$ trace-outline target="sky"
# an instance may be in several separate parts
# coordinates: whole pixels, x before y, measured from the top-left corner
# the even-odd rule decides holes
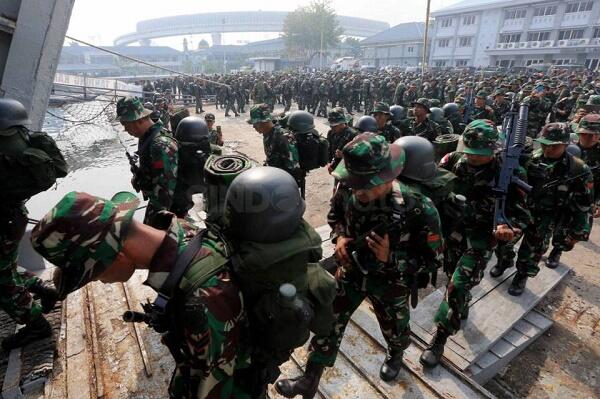
[[[112,45],[113,39],[120,35],[134,32],[137,21],[168,16],[206,12],[241,11],[292,11],[299,6],[307,5],[310,0],[224,0],[218,1],[190,0],[75,0],[68,31],[70,36],[100,45]],[[332,0],[331,4],[338,15],[361,17],[388,22],[392,26],[403,22],[424,21],[427,0],[377,0],[373,2],[361,0]],[[249,34],[231,33],[224,35],[224,44],[242,44],[243,42],[269,39],[279,35],[271,33],[259,33]],[[182,50],[182,37],[153,40],[153,44],[170,46]],[[456,3],[461,0],[431,0],[431,11]],[[210,42],[210,35],[187,36],[193,47],[203,38]]]

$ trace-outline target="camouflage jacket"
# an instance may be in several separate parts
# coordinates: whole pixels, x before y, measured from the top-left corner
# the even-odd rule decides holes
[[[591,168],[596,168],[592,170],[594,185],[594,201],[596,206],[600,206],[600,143],[597,143],[596,145],[588,149],[584,149],[578,143],[578,145],[582,152],[581,159]]]
[[[360,203],[348,188],[339,188],[332,198],[330,210],[328,214],[328,222],[332,229],[334,234],[355,239],[361,235],[367,233],[378,225],[384,222],[390,224],[395,223],[394,213],[402,215],[400,229],[393,229],[390,238],[390,263],[384,264],[377,260],[370,250],[366,249],[358,254],[361,259],[361,264],[377,275],[395,277],[410,270],[409,259],[418,259],[421,268],[431,271],[438,268],[441,263],[443,243],[442,239],[439,215],[432,201],[423,195],[413,192],[395,181],[392,190],[386,197],[368,204]],[[352,271],[358,271],[353,266]]]
[[[210,143],[215,145],[222,146],[223,146],[224,142],[223,141],[222,133],[219,133],[220,127],[219,125],[217,128],[210,129],[209,132],[209,139]]]
[[[541,129],[544,125],[548,114],[551,110],[551,104],[544,98],[528,96],[522,102],[529,105],[528,118],[527,135],[531,137],[537,137]]]
[[[463,224],[469,228],[492,232],[493,223],[495,203],[492,189],[500,169],[500,159],[498,155],[493,161],[485,165],[475,167],[468,164],[466,155],[459,152],[453,152],[443,157],[439,166],[455,174],[457,178],[454,182],[454,193],[464,195],[467,200]],[[511,185],[507,201],[506,215],[513,226],[523,229],[531,222],[531,215],[527,207],[527,198],[525,193],[514,185]],[[522,167],[516,173],[522,180],[526,180],[526,172]]]
[[[383,129],[378,131],[377,133],[384,136],[389,143],[393,143],[396,140],[401,137],[401,133],[399,129],[392,124],[389,120],[385,125]]]
[[[335,133],[331,129],[327,134],[327,139],[329,143],[329,158],[331,163],[331,167],[334,168],[337,166],[342,159],[342,157],[336,157],[336,150],[342,151],[343,147],[355,137],[357,133],[355,130],[347,126],[343,131],[339,133]]]
[[[277,125],[269,133],[263,136],[263,142],[266,158],[265,165],[275,167],[288,171],[293,175],[293,171],[299,169],[299,157],[294,136],[290,133],[286,132]]]
[[[440,128],[438,124],[427,118],[421,123],[417,123],[416,119],[410,119],[409,130],[411,135],[413,135],[425,138],[432,142],[436,139],[435,138],[441,134]]]
[[[453,127],[453,132],[456,134],[461,134],[463,133],[466,126],[463,119],[461,115],[457,113],[456,113],[452,115],[449,115],[448,119],[452,125]]]
[[[503,121],[504,117],[510,110],[510,103],[509,103],[505,101],[505,102],[499,104],[494,102],[491,106],[494,112],[495,121],[496,125],[501,125]]]
[[[225,245],[213,232],[207,231],[203,238],[202,245],[181,281],[180,288],[185,293],[181,304],[175,311],[180,313],[177,318],[181,323],[178,333],[182,336],[180,349],[184,359],[182,363],[177,364],[169,389],[171,397],[184,398],[217,398],[221,397],[251,399],[234,383],[233,376],[236,371],[249,367],[249,354],[246,346],[242,345],[242,339],[246,326],[245,312],[242,294],[225,266],[227,262]],[[166,230],[167,234],[154,256],[150,265],[146,284],[158,292],[175,264],[177,256],[183,252],[191,239],[197,234],[197,228],[167,212],[162,212],[157,215],[158,225]],[[215,270],[198,282],[188,272],[193,268],[197,270]]]
[[[553,105],[552,110],[555,114],[556,121],[562,122],[566,122],[572,113],[575,107],[577,101],[575,97],[570,96],[562,99],[558,101]]]
[[[177,183],[178,159],[178,145],[175,139],[164,129],[162,124],[159,122],[154,124],[144,136],[139,141],[138,150],[140,162],[140,167],[138,172],[134,176],[134,187],[138,187],[148,199],[148,207],[146,213],[145,223],[151,222],[153,215],[159,211],[164,210],[170,210],[173,202],[173,197]],[[152,140],[149,144],[146,140]]]
[[[471,113],[471,117],[473,120],[482,119],[486,119],[490,120],[495,121],[495,119],[494,112],[492,108],[488,106],[485,106],[480,108],[474,107]]]
[[[529,197],[529,206],[534,216],[545,215],[558,218],[564,218],[570,221],[567,225],[568,235],[580,241],[584,241],[588,239],[591,228],[591,216],[594,192],[593,176],[588,166],[581,160],[566,153],[559,159],[546,159],[540,148],[533,153],[527,168],[528,183],[534,187]],[[577,177],[569,182],[563,182],[566,178]]]

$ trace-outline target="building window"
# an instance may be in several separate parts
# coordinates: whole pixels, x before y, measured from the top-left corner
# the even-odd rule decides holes
[[[593,38],[600,38],[600,27],[596,27],[594,30],[593,34]]]
[[[471,25],[475,24],[476,18],[476,16],[474,15],[466,15],[468,16],[464,16],[462,22],[463,25]]]
[[[539,32],[529,32],[527,36],[527,41],[542,41],[549,40],[551,31],[541,31]]]
[[[571,13],[580,12],[591,11],[593,6],[593,1],[585,1],[581,2],[577,2],[569,3],[568,2],[565,13]]]
[[[443,28],[447,28],[452,26],[452,18],[446,18],[441,20],[441,27]]]
[[[552,60],[552,63],[556,65],[572,65],[576,64],[576,60],[574,59],[555,59],[557,60]]]
[[[583,38],[584,30],[582,29],[574,29],[570,30],[563,30],[559,31],[558,40],[579,39]]]
[[[471,47],[472,43],[472,38],[470,37],[461,37],[459,40],[459,47]]]
[[[525,18],[526,16],[526,9],[516,9],[512,10],[509,10],[505,11],[505,20],[520,19]]]
[[[516,33],[514,34],[504,34],[500,35],[499,42],[500,43],[513,43],[520,42],[521,34],[522,33]]]
[[[459,59],[461,60],[456,60],[456,67],[466,67],[468,64],[468,60],[464,59]]]
[[[414,51],[414,47],[412,46],[408,46],[407,48],[407,52],[409,53],[413,53]]]
[[[444,60],[435,60],[435,66],[438,67],[442,67],[446,66],[446,62],[448,61]]]
[[[529,66],[538,64],[542,64],[544,63],[543,59],[530,59],[526,60],[526,66]]]
[[[557,5],[552,5],[554,6],[539,7],[534,9],[534,17],[543,16],[555,15],[557,10]]]
[[[438,47],[443,48],[449,47],[450,40],[448,39],[441,39],[439,40],[438,41]]]

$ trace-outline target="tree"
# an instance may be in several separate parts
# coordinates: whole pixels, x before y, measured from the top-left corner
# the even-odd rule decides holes
[[[283,36],[287,51],[291,55],[301,59],[308,63],[312,57],[319,53],[321,50],[325,53],[327,49],[337,45],[340,41],[340,36],[343,32],[337,20],[335,12],[331,6],[329,0],[314,0],[307,6],[302,6],[291,12],[287,16],[284,22],[284,32]]]
[[[352,37],[347,37],[344,42],[348,47],[349,45],[349,51],[350,55],[356,58],[358,58],[362,57],[363,51],[360,45],[360,40]]]

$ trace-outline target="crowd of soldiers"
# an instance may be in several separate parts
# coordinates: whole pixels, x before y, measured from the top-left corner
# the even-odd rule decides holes
[[[325,367],[333,367],[349,319],[365,298],[370,300],[388,348],[379,376],[389,383],[397,378],[410,340],[410,306],[416,306],[418,290],[436,284],[439,269],[448,276],[445,296],[434,316],[437,333],[419,360],[427,368],[439,364],[448,338],[457,333],[468,316],[471,289],[479,283],[494,252],[498,260],[489,273],[496,279],[513,266],[517,268],[507,293],[518,298],[524,291],[528,280],[539,273],[539,262],[553,243],[545,266],[556,269],[562,252],[589,238],[594,218],[600,217],[600,78],[589,71],[573,74],[558,71],[549,76],[538,74],[435,72],[425,74],[388,71],[368,73],[322,71],[237,74],[209,77],[164,79],[144,85],[145,98],[125,97],[118,101],[115,115],[127,133],[139,139],[137,160],[132,156],[132,185],[148,202],[143,223],[132,218],[140,202],[134,193],[120,192],[109,200],[78,192],[69,193],[37,223],[30,237],[34,248],[55,266],[54,286],[16,271],[18,245],[27,219],[23,195],[1,207],[3,228],[0,264],[1,307],[25,327],[1,343],[6,350],[52,334],[42,314],[51,310],[55,301],[95,280],[107,283],[128,280],[137,269],[148,269],[147,284],[157,292],[157,299],[142,314],[128,313],[128,321],[144,321],[161,333],[177,365],[168,390],[171,398],[264,398],[268,383],[286,397],[314,398]],[[262,167],[241,155],[223,152],[224,135],[213,128],[214,115],[189,116],[173,124],[157,111],[157,103],[169,103],[180,94],[189,104],[195,96],[196,112],[203,114],[208,94],[216,97],[216,107],[239,116],[252,101],[247,122],[262,135],[266,158]],[[326,167],[335,184],[327,219],[336,251],[330,263],[323,261],[319,234],[303,220],[305,174],[317,167]],[[2,184],[7,186],[13,158],[28,148],[28,121],[23,106],[0,100],[0,139],[2,143]],[[507,148],[512,141],[519,107],[529,112],[523,128],[528,138],[519,145],[518,164],[509,170],[510,186],[502,193],[497,187],[508,166]],[[305,373],[296,379],[279,378],[279,367],[313,333]],[[198,228],[188,214],[195,193],[203,193],[207,213],[206,228]],[[315,117],[326,117],[331,130],[322,139],[315,128]],[[273,113],[280,103],[284,113]],[[365,112],[356,122],[354,112]]]

